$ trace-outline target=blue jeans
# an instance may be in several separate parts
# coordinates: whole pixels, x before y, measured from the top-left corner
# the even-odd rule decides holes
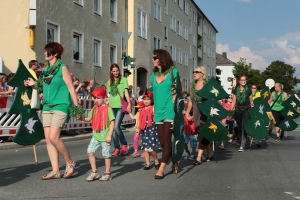
[[[114,116],[115,116],[115,125],[113,133],[113,137],[114,147],[116,149],[120,149],[120,142],[121,144],[122,145],[127,145],[127,142],[120,126],[125,114],[123,112],[121,108],[112,108]]]

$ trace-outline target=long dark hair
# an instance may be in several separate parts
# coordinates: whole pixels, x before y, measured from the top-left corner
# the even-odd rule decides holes
[[[161,72],[163,72],[167,70],[172,66],[175,66],[173,61],[169,53],[168,52],[168,51],[161,49],[156,49],[153,51],[153,55],[156,55],[158,57],[160,65],[161,65]],[[160,70],[156,67],[152,70],[155,72],[159,71]]]
[[[113,63],[112,65],[111,63],[109,75],[110,79],[110,85],[113,85],[115,80],[114,75],[110,72],[112,72],[113,68],[118,68],[119,72],[119,74],[117,78],[118,78],[118,85],[120,83],[122,75],[121,77],[121,74],[120,67],[115,63]]]

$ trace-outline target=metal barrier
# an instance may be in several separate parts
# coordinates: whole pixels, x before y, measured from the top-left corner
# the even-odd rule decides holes
[[[18,114],[8,114],[8,112],[12,104],[14,97],[9,95],[3,95],[1,96],[0,97],[0,137],[14,136],[16,133],[20,124],[20,115]],[[82,122],[73,117],[71,117],[70,121],[64,125],[62,130],[68,131],[71,130],[86,129],[90,129],[91,127],[91,123],[89,122]],[[94,105],[94,100],[90,99],[81,98],[82,105],[85,111],[85,116],[89,115],[88,114],[91,110]],[[125,115],[121,124],[122,125],[130,125],[135,123],[135,120],[132,120],[129,115]],[[41,111],[37,111],[38,115],[41,120],[42,118]]]

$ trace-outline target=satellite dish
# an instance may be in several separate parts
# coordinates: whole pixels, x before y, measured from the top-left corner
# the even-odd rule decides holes
[[[267,79],[265,82],[265,84],[268,88],[269,86],[269,89],[273,88],[275,85],[275,81],[272,79]]]

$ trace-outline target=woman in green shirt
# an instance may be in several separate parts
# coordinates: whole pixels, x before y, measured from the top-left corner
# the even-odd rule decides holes
[[[283,92],[283,85],[279,83],[276,83],[275,86],[275,91],[273,92],[272,93],[270,97],[269,102],[270,106],[272,104],[271,108],[272,108],[271,110],[276,122],[275,127],[277,138],[275,141],[278,142],[282,139],[283,139],[284,133],[285,132],[278,127],[280,123],[284,120],[284,118],[280,112],[280,111],[284,109],[284,108],[281,104],[288,98],[287,95],[287,93]]]
[[[63,47],[60,43],[52,42],[46,45],[44,49],[45,50],[44,55],[48,65],[44,68],[42,73],[43,91],[43,109],[42,113],[44,132],[46,143],[46,145],[52,168],[52,171],[41,178],[44,180],[61,178],[59,167],[59,154],[62,155],[66,163],[66,169],[63,178],[67,178],[74,174],[76,162],[70,158],[68,149],[60,137],[61,130],[64,124],[69,118],[69,110],[72,105],[72,101],[75,106],[78,106],[80,102],[77,97],[73,84],[71,75],[68,68],[61,60],[61,56],[63,52]],[[25,86],[32,86],[37,83],[32,79],[30,78],[24,82]]]
[[[174,77],[176,79],[178,71],[175,67],[171,57],[167,51],[161,49],[153,50],[153,55],[152,62],[153,60],[154,69],[152,74],[150,78],[150,82],[152,83],[154,96],[154,114],[159,140],[160,143],[163,149],[162,156],[161,164],[155,176],[155,179],[160,179],[164,178],[164,170],[168,161],[172,154],[172,147],[171,143],[172,133],[172,125],[175,114],[174,111],[174,104],[172,100],[172,93],[171,89],[172,83],[172,72]],[[178,164],[175,163],[173,167],[173,172],[177,173],[178,168]]]

